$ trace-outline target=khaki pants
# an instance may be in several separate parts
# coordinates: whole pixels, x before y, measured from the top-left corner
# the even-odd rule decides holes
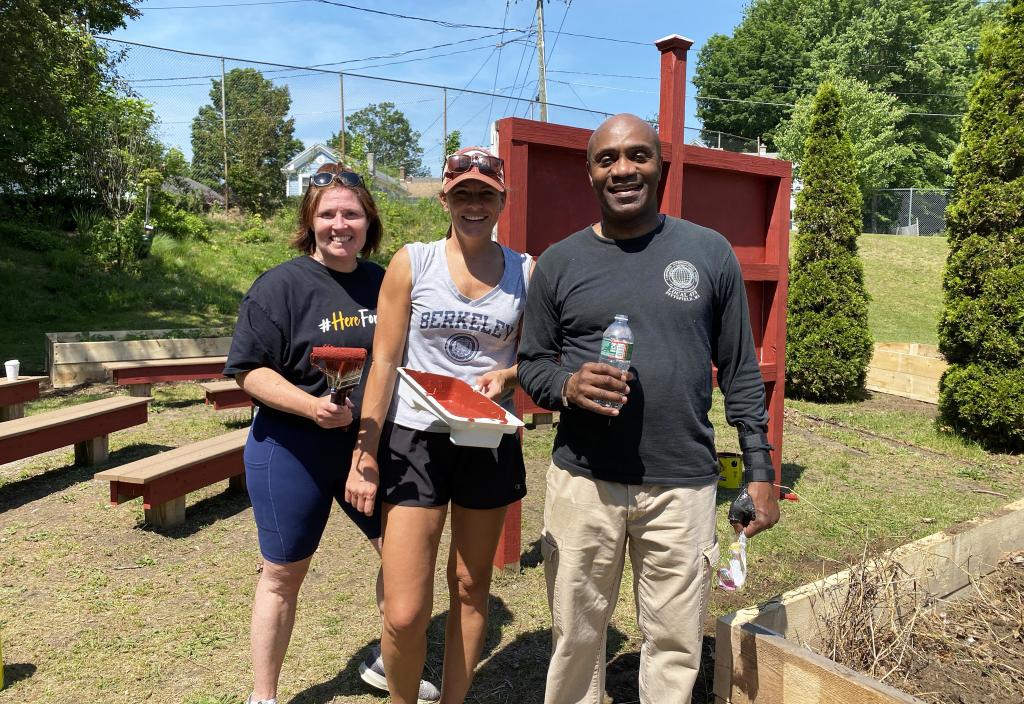
[[[640,701],[644,704],[688,703],[700,664],[703,624],[707,614],[711,576],[718,561],[715,521],[716,483],[703,487],[676,487],[620,484],[574,475],[551,464],[548,470],[542,548],[552,622],[553,653],[547,676],[545,704],[601,704],[604,698],[606,633],[618,596],[627,549],[634,576],[634,594],[642,639],[639,678]]]

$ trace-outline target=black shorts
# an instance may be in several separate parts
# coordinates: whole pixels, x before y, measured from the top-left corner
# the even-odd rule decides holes
[[[449,501],[461,507],[473,509],[492,509],[512,504],[526,495],[525,470],[519,434],[504,434],[497,448],[459,446],[452,443],[448,433],[415,430],[386,422],[381,436],[378,460],[381,473],[380,484],[383,503],[405,506],[433,507],[447,505]]]

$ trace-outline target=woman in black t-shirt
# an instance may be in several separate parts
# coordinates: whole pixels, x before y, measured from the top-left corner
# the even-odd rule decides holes
[[[245,451],[246,478],[264,562],[254,601],[251,632],[254,685],[249,704],[276,703],[278,679],[295,618],[297,596],[326,525],[334,499],[380,553],[380,511],[368,517],[344,500],[345,473],[354,445],[362,393],[362,382],[342,406],[331,402],[325,375],[309,362],[313,346],[359,347],[371,352],[383,268],[358,257],[378,249],[383,229],[373,198],[358,175],[330,163],[318,169],[299,207],[299,226],[291,244],[305,254],[262,273],[242,301],[225,372],[255,399],[257,410]],[[361,669],[365,681],[380,688],[383,677],[377,678],[379,650],[373,649]],[[421,686],[421,701],[432,702],[439,698],[436,688],[425,682]],[[378,574],[377,589],[378,607],[383,602],[382,582]]]

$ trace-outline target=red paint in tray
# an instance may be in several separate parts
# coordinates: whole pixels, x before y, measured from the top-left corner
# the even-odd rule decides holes
[[[462,380],[448,376],[413,370],[405,368],[406,373],[422,387],[428,396],[433,398],[452,415],[465,418],[469,420],[486,419],[507,423],[505,411],[487,397],[473,390],[471,386]]]

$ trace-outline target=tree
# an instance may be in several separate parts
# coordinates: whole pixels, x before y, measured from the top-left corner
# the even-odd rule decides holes
[[[900,165],[901,186],[936,186],[944,184],[946,163],[956,143],[958,124],[953,116],[963,111],[963,95],[978,65],[974,51],[982,23],[993,12],[995,4],[974,0],[831,0],[827,2],[804,2],[800,0],[753,0],[732,37],[714,36],[700,52],[694,84],[698,87],[698,114],[705,128],[751,137],[763,136],[770,147],[775,145],[776,126],[788,116],[791,105],[804,96],[812,96],[825,76],[839,75],[863,81],[873,92],[893,95],[903,112],[895,133],[906,157]]]
[[[980,57],[983,68],[971,90],[959,146],[953,157],[953,195],[946,214],[950,248],[944,280],[945,308],[939,328],[940,349],[951,365],[940,382],[940,413],[946,425],[991,449],[1024,452],[1024,128],[1024,0],[1011,0],[1005,8],[1002,25],[983,34]]]
[[[105,96],[115,89],[114,65],[117,57],[108,55],[89,32],[106,33],[125,26],[125,19],[137,17],[139,13],[130,0],[8,0],[2,4],[0,28],[0,158],[0,190],[27,196],[46,195],[51,203],[54,195],[88,196],[83,153],[84,135],[80,128],[92,106],[105,100]]]
[[[842,104],[834,86],[828,82],[822,84],[814,101],[802,168],[804,187],[798,196],[795,216],[799,226],[790,281],[786,363],[787,389],[796,396],[819,401],[840,401],[852,399],[862,387],[872,352],[872,342],[867,319],[867,294],[865,290],[861,263],[857,255],[857,238],[860,232],[860,194],[855,177],[856,172],[851,142],[843,129]]]
[[[906,182],[904,167],[913,156],[913,150],[899,142],[898,125],[904,117],[906,110],[894,95],[873,91],[862,81],[834,74],[828,78],[838,93],[844,109],[842,113],[842,129],[851,138],[858,185],[865,201],[869,201],[871,193],[879,189],[898,186]],[[789,119],[780,124],[774,134],[774,141],[782,157],[794,162],[794,176],[799,178],[801,174],[800,166],[804,158],[804,149],[812,117],[815,95],[805,95],[799,99]]]
[[[370,105],[352,114],[347,120],[346,143],[355,137],[362,137],[367,152],[373,152],[376,165],[385,167],[397,173],[398,168],[404,166],[407,174],[422,176],[425,172],[422,162],[423,151],[419,144],[420,133],[412,129],[407,117],[389,101]]]
[[[235,202],[244,208],[266,215],[284,201],[284,184],[281,168],[297,153],[302,150],[302,143],[294,137],[294,120],[286,117],[290,109],[290,95],[287,86],[276,87],[256,69],[232,69],[225,76],[224,90],[227,106],[227,142],[228,186]],[[192,124],[193,171],[196,179],[216,188],[223,188],[224,152],[221,113],[221,81],[213,78],[210,93],[211,104],[202,106]]]
[[[444,164],[449,156],[460,150],[462,147],[461,140],[462,136],[460,130],[453,130],[447,134],[444,145],[442,159],[442,175],[444,170]]]

